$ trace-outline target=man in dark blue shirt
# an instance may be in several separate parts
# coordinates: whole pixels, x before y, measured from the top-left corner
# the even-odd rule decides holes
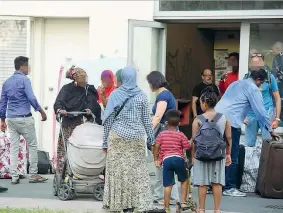
[[[38,171],[37,163],[38,165],[37,143],[34,120],[31,113],[31,105],[35,111],[39,111],[42,117],[42,121],[46,121],[47,118],[45,113],[38,103],[32,89],[30,80],[27,76],[29,71],[28,58],[23,56],[19,56],[14,61],[16,71],[3,85],[2,90],[0,110],[1,126],[1,130],[6,130],[7,126],[11,137],[10,156],[10,168],[12,176],[12,184],[19,184],[19,176],[17,172],[18,156],[20,138],[20,134],[24,137],[28,145],[30,166],[30,178],[29,182],[35,183],[36,182],[43,182],[48,180],[36,174]]]

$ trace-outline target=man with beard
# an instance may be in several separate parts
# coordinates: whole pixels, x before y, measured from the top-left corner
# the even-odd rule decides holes
[[[201,109],[199,99],[201,96],[202,92],[206,87],[211,86],[215,89],[216,94],[219,96],[219,92],[217,87],[214,83],[213,85],[213,75],[211,70],[210,69],[206,69],[201,73],[202,79],[203,81],[199,84],[194,87],[192,95],[192,110],[194,118],[203,113]]]

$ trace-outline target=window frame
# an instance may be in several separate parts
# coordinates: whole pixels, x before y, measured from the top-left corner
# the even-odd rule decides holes
[[[234,10],[212,11],[214,10],[208,11],[160,11],[159,5],[159,1],[154,1],[154,19],[157,20],[169,20],[176,19],[180,20],[189,19],[193,20],[206,19],[213,19],[222,20],[231,19],[242,20],[257,19],[261,19],[264,17],[265,19],[282,18],[283,18],[283,9],[265,10]]]

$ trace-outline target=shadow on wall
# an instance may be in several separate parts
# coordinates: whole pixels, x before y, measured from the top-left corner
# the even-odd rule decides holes
[[[174,94],[176,98],[181,99],[186,99],[190,100],[194,86],[200,82],[201,78],[200,73],[206,68],[213,68],[214,33],[211,31],[201,31],[198,29],[196,24],[169,24],[167,34],[167,43],[166,66],[166,77],[169,84],[170,89]]]

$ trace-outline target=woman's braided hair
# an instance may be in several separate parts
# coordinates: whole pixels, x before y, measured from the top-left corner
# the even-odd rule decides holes
[[[210,108],[214,108],[216,106],[218,99],[218,97],[216,93],[214,88],[211,86],[206,87],[204,90],[202,90],[200,99],[202,102],[207,104]]]

